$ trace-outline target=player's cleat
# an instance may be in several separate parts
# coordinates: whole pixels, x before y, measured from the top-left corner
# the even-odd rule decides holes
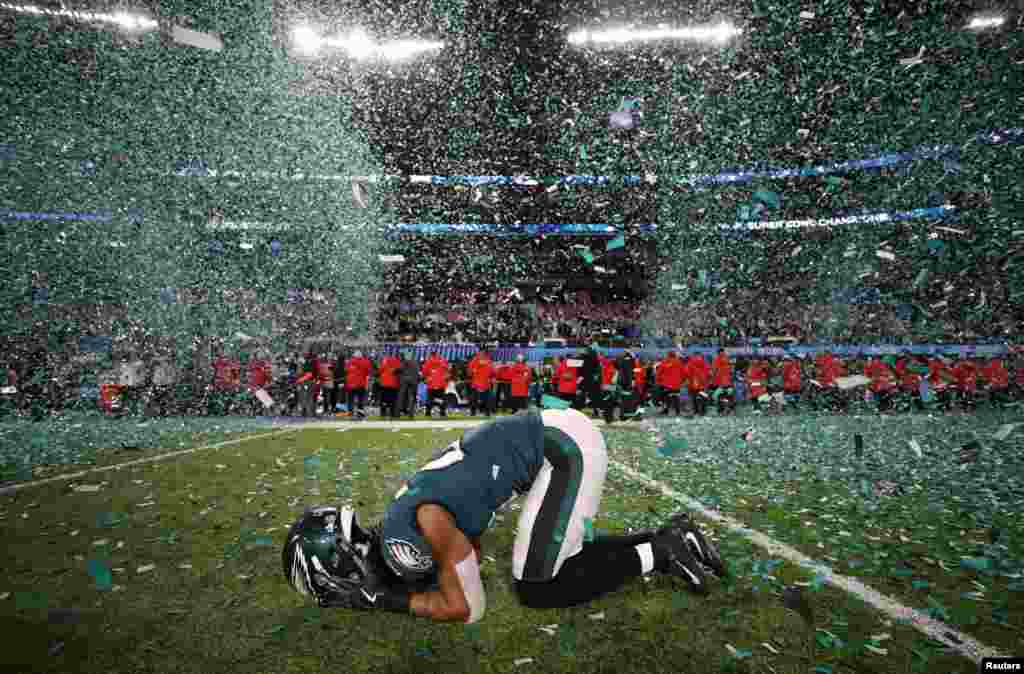
[[[726,577],[728,572],[722,556],[716,546],[707,540],[687,513],[680,513],[671,518],[670,523],[658,531],[658,536],[674,535],[685,543],[693,556],[705,567],[718,577],[722,578]]]
[[[652,545],[655,549],[655,558],[662,560],[659,570],[684,579],[695,593],[702,594],[707,594],[709,590],[702,564],[694,557],[684,539],[672,531],[654,538]]]

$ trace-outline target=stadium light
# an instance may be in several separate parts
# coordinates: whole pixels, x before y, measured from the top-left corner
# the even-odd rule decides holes
[[[969,30],[984,30],[990,28],[997,28],[1003,25],[1005,21],[1005,17],[995,16],[982,17],[974,17],[966,27]]]
[[[315,54],[320,48],[322,44],[322,40],[318,34],[311,28],[307,26],[299,26],[293,30],[293,40],[297,49],[304,54]]]
[[[6,2],[0,2],[0,9],[5,9],[17,13],[44,16],[62,17],[86,23],[110,23],[132,32],[144,32],[157,29],[159,25],[157,21],[141,14],[131,14],[126,12],[108,13],[46,8],[28,4],[18,4]]]
[[[743,32],[725,21],[715,25],[690,27],[677,29],[661,28],[644,30],[640,29],[624,28],[611,29],[603,31],[594,31],[580,30],[569,34],[568,39],[571,44],[580,45],[588,42],[621,44],[638,41],[677,40],[691,41],[722,45]]]
[[[325,38],[320,36],[309,26],[300,26],[293,30],[293,40],[297,50],[307,55],[315,54],[325,48],[343,51],[353,59],[363,61],[375,59],[383,59],[389,61],[396,61],[406,59],[421,53],[444,48],[445,44],[441,42],[418,40],[404,40],[380,43],[375,42],[365,31],[359,28],[354,29],[348,34]]]

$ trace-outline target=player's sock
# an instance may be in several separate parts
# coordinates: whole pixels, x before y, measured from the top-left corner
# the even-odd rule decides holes
[[[653,567],[653,549],[649,558],[637,548],[651,547],[647,542],[634,547],[617,543],[610,544],[595,542],[585,543],[580,552],[565,560],[555,579],[544,582],[533,582],[515,581],[515,589],[522,604],[531,608],[556,608],[573,606],[587,602],[616,590],[630,579],[641,576],[649,565]]]

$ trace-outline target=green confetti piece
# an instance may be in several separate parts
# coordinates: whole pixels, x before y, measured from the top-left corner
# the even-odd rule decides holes
[[[814,669],[815,674],[833,674],[833,670],[832,666],[828,665],[817,665]]]
[[[986,557],[972,557],[961,559],[960,563],[962,567],[976,570],[977,571],[989,571],[992,567],[992,563],[990,559]]]
[[[918,590],[925,589],[930,587],[930,582],[926,580],[920,579],[916,579],[912,581],[912,585],[913,589]]]
[[[98,559],[90,559],[87,563],[87,573],[93,578],[95,589],[102,591],[107,591],[111,590],[113,586],[111,569],[105,561]]]
[[[559,629],[559,650],[562,655],[568,657],[574,657],[577,643],[577,632],[575,626],[570,623],[563,623]]]
[[[49,600],[44,594],[36,592],[18,592],[15,596],[17,610],[33,610],[46,608],[49,604]]]
[[[593,520],[590,518],[584,518],[584,542],[591,542],[594,540],[595,536],[593,525]]]

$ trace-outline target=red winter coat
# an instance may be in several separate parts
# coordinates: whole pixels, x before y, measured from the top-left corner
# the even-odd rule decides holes
[[[902,359],[897,362],[895,369],[896,376],[899,380],[901,389],[907,392],[914,392],[919,390],[921,379],[921,375],[911,369],[917,364],[909,359]]]
[[[602,357],[600,358],[601,370],[601,380],[602,386],[609,386],[613,384],[617,373],[617,368],[613,360]]]
[[[687,368],[683,361],[673,352],[669,354],[667,358],[659,363],[656,373],[656,379],[660,378],[660,384],[671,391],[679,391],[683,383],[687,376]]]
[[[972,392],[976,391],[977,387],[978,368],[974,362],[969,361],[962,361],[953,368],[952,373],[956,379],[958,388],[963,391]]]
[[[557,383],[557,390],[559,394],[575,395],[577,392],[577,380],[578,376],[577,369],[569,366],[568,360],[563,359],[559,364],[555,371],[555,376]]]
[[[232,359],[227,359],[223,357],[219,357],[213,362],[214,372],[214,388],[221,391],[236,390],[240,387],[241,379],[241,365],[239,361]]]
[[[468,372],[470,376],[472,388],[478,391],[484,391],[490,389],[493,383],[494,377],[494,370],[493,361],[488,357],[483,357],[479,354],[472,359],[467,367]]]
[[[379,367],[381,387],[391,389],[398,389],[400,386],[399,371],[401,367],[401,362],[397,356],[386,356],[381,362]]]
[[[516,363],[509,368],[511,381],[511,396],[519,398],[529,396],[529,389],[532,378],[532,372],[529,366],[525,363]]]
[[[645,388],[646,382],[646,368],[644,368],[639,360],[634,360],[634,366],[633,370],[634,378],[634,389],[642,394]]]
[[[710,367],[704,358],[698,354],[694,354],[688,360],[685,367],[689,390],[694,393],[706,390],[710,379]]]
[[[936,389],[943,388],[948,385],[953,378],[952,372],[948,366],[942,361],[938,359],[933,359],[929,361],[929,373],[928,378],[931,388]]]
[[[801,372],[799,363],[794,360],[786,360],[782,366],[783,390],[788,393],[798,393],[801,389]]]
[[[268,361],[260,359],[249,361],[247,378],[250,391],[259,388],[264,388],[270,383],[271,377],[270,378],[271,365]]]
[[[869,360],[864,370],[864,374],[871,379],[869,387],[872,392],[877,393],[893,390],[896,386],[894,374],[887,364],[879,359],[875,358]]]
[[[733,382],[732,365],[727,355],[723,353],[716,356],[712,364],[712,386],[725,388],[731,387]]]
[[[1009,383],[1009,374],[1007,370],[1000,359],[993,359],[981,369],[981,373],[992,389],[1004,389],[1008,387]]]
[[[496,370],[496,379],[498,383],[509,384],[511,383],[511,366],[508,364],[500,364]]]
[[[318,361],[317,380],[322,386],[329,388],[334,386],[335,372],[334,363],[327,359]]]
[[[768,372],[763,362],[757,361],[748,366],[747,377],[750,390],[750,397],[756,399],[763,395],[767,394],[767,386]]]
[[[836,378],[842,376],[842,365],[830,354],[822,354],[817,357],[815,362],[816,368],[816,380],[824,387],[834,386]]]
[[[345,365],[346,375],[346,388],[352,390],[365,389],[368,384],[369,377],[372,371],[372,364],[370,360],[362,356],[360,357],[354,357],[348,360]]]
[[[450,374],[450,366],[447,360],[438,355],[428,357],[421,369],[421,373],[426,385],[429,390],[445,390],[448,386]]]

